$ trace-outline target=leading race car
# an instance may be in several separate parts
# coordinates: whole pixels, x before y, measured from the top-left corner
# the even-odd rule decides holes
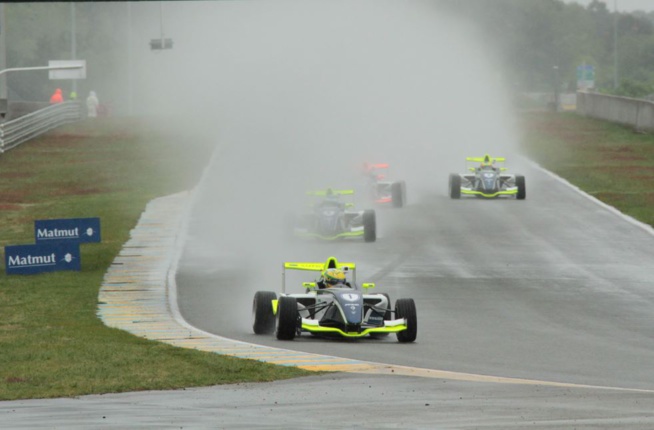
[[[364,283],[359,286],[356,282],[356,267],[354,263],[342,263],[332,256],[324,262],[284,262],[282,292],[278,299],[275,292],[267,291],[260,291],[255,294],[252,307],[253,321],[253,330],[255,334],[269,334],[274,332],[278,340],[292,340],[303,333],[310,333],[317,336],[342,338],[383,337],[395,332],[398,342],[414,342],[417,336],[417,317],[414,299],[397,299],[393,310],[388,294],[374,294],[367,292],[376,285],[372,283]],[[321,273],[320,277],[315,282],[303,282],[304,293],[286,293],[286,270],[311,271]]]
[[[516,199],[521,200],[526,198],[526,188],[524,176],[502,173],[507,169],[496,164],[507,161],[502,157],[491,157],[487,154],[483,157],[470,157],[466,158],[466,163],[480,163],[473,166],[468,165],[468,170],[472,173],[458,174],[450,174],[448,187],[449,189],[449,194],[452,199],[459,199],[462,195],[467,196],[474,196],[484,198],[495,198],[505,196],[515,197]]]
[[[312,210],[308,213],[294,218],[290,221],[294,237],[315,238],[325,240],[330,240],[354,238],[362,238],[366,242],[376,242],[376,215],[374,210],[354,210],[354,204],[342,201],[341,196],[350,196],[354,194],[354,190],[337,190],[329,189],[309,192],[308,195],[321,198],[321,200],[311,205]]]
[[[374,202],[378,204],[391,204],[393,207],[400,208],[406,205],[406,186],[405,181],[391,181],[387,179],[387,172],[390,166],[386,163],[378,163],[374,164],[368,163],[364,163],[362,169],[367,181],[367,185],[370,191],[370,194]]]

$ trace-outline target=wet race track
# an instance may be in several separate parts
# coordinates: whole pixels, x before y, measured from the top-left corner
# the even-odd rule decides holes
[[[228,193],[228,182],[214,166],[200,192],[177,278],[180,310],[188,322],[204,330],[233,339],[283,348],[376,362],[467,373],[609,387],[654,390],[654,293],[652,289],[654,236],[643,227],[633,224],[542,171],[525,162],[520,169],[527,179],[527,200],[450,199],[446,192],[446,175],[430,190],[413,193],[408,182],[409,205],[403,209],[377,208],[378,239],[376,243],[290,241],[269,231],[275,217],[252,228],[253,234],[241,229],[237,235],[227,235],[228,228],[215,228],[222,216],[231,219],[233,212],[243,213],[244,222],[256,219],[251,213],[268,208],[266,198],[237,207],[217,204],[214,197]],[[388,292],[393,300],[404,297],[415,299],[418,312],[418,338],[414,344],[399,344],[392,335],[383,340],[327,341],[305,336],[290,342],[277,341],[273,336],[256,336],[251,331],[251,299],[256,290],[280,291],[282,261],[323,261],[329,256],[358,263],[357,280],[377,282],[375,292]],[[290,281],[288,292],[302,292],[298,284]],[[297,281],[314,279],[311,273]]]

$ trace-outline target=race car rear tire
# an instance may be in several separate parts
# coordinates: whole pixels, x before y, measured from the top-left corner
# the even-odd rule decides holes
[[[259,291],[255,293],[253,301],[253,307],[252,311],[253,315],[253,330],[255,334],[272,334],[275,330],[275,316],[273,310],[272,301],[277,298],[275,292],[265,291]]]
[[[517,199],[522,200],[526,198],[526,188],[525,177],[522,175],[516,175],[515,180],[516,185],[518,189],[518,191],[516,197]]]
[[[461,196],[461,179],[460,175],[456,174],[450,174],[449,179],[449,194],[452,199],[459,199]]]
[[[386,298],[388,302],[388,307],[383,317],[384,321],[389,321],[393,319],[392,317],[391,302],[389,294],[385,293],[382,293]],[[386,337],[390,334],[388,333],[372,333],[369,335],[373,338],[381,338]]]
[[[396,333],[398,341],[402,343],[414,342],[417,336],[417,314],[414,299],[398,299],[395,304],[395,318],[406,318],[407,322],[407,329]]]
[[[400,208],[404,206],[406,202],[406,186],[404,181],[399,181],[391,184],[391,198],[393,207]]]
[[[364,242],[376,242],[376,216],[374,210],[365,210],[363,214],[364,238]]]
[[[279,298],[277,314],[276,337],[279,340],[293,340],[296,334],[298,323],[298,311],[297,302],[294,297],[283,296]]]

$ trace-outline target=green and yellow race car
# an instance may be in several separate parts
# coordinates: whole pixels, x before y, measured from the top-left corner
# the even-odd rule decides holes
[[[395,332],[398,341],[403,343],[415,341],[417,334],[417,317],[414,299],[397,299],[393,309],[388,294],[375,294],[368,291],[376,286],[372,283],[363,283],[359,286],[356,282],[356,265],[350,262],[344,263],[340,262],[334,257],[330,257],[324,262],[286,262],[283,266],[282,292],[279,296],[273,291],[260,291],[255,294],[252,308],[254,334],[270,334],[274,332],[278,340],[292,340],[303,333],[310,333],[315,336],[345,338],[380,338]],[[317,280],[302,283],[302,287],[305,291],[301,293],[286,293],[286,275],[287,270],[316,272],[320,274]]]
[[[514,197],[519,200],[526,199],[526,188],[524,176],[505,173],[506,169],[502,164],[507,160],[503,157],[491,157],[487,154],[482,157],[469,157],[465,159],[468,164],[467,169],[470,173],[458,174],[450,174],[448,186],[449,190],[449,194],[452,199],[458,199],[462,196],[473,196],[483,198]]]
[[[376,215],[374,210],[355,210],[353,203],[343,201],[343,196],[350,196],[354,195],[354,190],[339,190],[328,188],[323,190],[309,192],[306,194],[319,199],[310,205],[311,211],[302,215],[296,216],[291,219],[289,228],[295,237],[310,238],[329,240],[361,238],[366,242],[376,242]]]

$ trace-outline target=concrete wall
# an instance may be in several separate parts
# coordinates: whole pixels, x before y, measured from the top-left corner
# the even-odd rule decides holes
[[[579,92],[577,95],[577,112],[585,116],[606,120],[626,125],[632,126],[639,131],[654,132],[654,103],[648,100],[636,99],[586,92]]]

